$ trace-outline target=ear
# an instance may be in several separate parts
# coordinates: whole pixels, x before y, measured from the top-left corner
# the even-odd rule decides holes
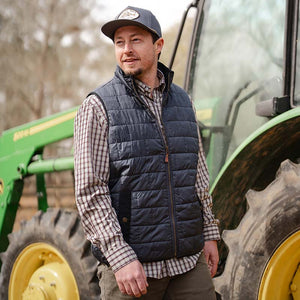
[[[157,54],[161,53],[161,52],[163,48],[164,43],[164,39],[163,38],[159,38],[155,43],[155,49]]]

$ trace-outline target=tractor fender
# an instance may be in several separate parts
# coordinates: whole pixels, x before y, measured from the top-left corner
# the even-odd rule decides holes
[[[226,162],[212,186],[211,191],[214,203],[214,212],[216,216],[220,221],[220,230],[229,229],[235,229],[238,225],[246,212],[247,208],[246,194],[249,189],[262,190],[273,181],[276,173],[282,161],[288,159],[296,163],[300,156],[300,106],[275,117],[266,123],[250,135],[236,150]],[[225,254],[220,253],[224,260]],[[221,245],[221,253],[224,250]]]

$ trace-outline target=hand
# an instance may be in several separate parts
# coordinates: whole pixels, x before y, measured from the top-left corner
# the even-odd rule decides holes
[[[148,285],[147,280],[142,264],[137,260],[135,260],[122,268],[116,272],[115,273],[116,280],[118,284],[120,291],[124,294],[131,296],[139,297],[147,293],[147,289]]]
[[[211,275],[213,278],[217,271],[217,269],[219,258],[218,250],[217,245],[217,241],[206,241],[203,249],[204,253]]]

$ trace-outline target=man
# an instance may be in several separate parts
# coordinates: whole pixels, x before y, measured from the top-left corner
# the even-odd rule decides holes
[[[75,167],[76,201],[84,229],[93,246],[95,255],[100,261],[98,276],[100,281],[102,299],[131,299],[135,297],[146,299],[216,299],[211,278],[215,275],[218,261],[217,240],[220,238],[216,221],[211,212],[212,201],[208,191],[208,174],[192,103],[186,93],[172,82],[173,72],[157,61],[164,44],[159,23],[150,11],[134,7],[127,7],[116,19],[102,26],[102,32],[114,41],[115,54],[118,65],[114,76],[111,81],[90,93],[80,108],[75,120]]]

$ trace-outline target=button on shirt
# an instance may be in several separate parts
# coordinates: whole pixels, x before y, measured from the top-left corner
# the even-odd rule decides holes
[[[75,152],[75,173],[76,201],[78,209],[87,238],[103,252],[114,272],[131,262],[137,259],[136,254],[123,238],[121,230],[115,211],[112,206],[108,188],[109,174],[108,124],[107,115],[101,101],[94,95],[90,95],[83,103],[79,109],[75,119],[74,130]],[[202,144],[199,138],[199,155],[197,176],[195,185],[198,196],[203,206],[204,228],[204,240],[219,240],[220,238],[217,222],[211,211],[212,201],[208,188],[209,180]],[[191,256],[180,258],[174,258],[162,261],[143,263],[146,276],[159,279],[168,276],[173,276],[184,273],[194,268],[199,257],[200,253]],[[140,97],[156,118],[161,127],[161,119],[162,105],[165,82],[163,74],[158,70],[159,86],[153,90],[139,80],[135,80],[136,89]]]

